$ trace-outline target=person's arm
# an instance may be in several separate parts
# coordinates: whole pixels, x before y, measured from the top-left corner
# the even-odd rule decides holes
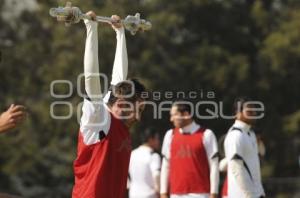
[[[21,105],[16,105],[12,104],[8,109],[7,111],[3,112],[0,116],[0,133],[5,132],[15,127],[24,120],[25,116],[26,116],[25,107]]]
[[[162,153],[163,157],[161,171],[160,186],[160,190],[161,198],[166,198],[168,197],[169,187],[169,165],[170,153],[170,149],[172,138],[172,130],[168,130],[166,134],[163,141],[162,149]]]
[[[112,26],[116,33],[116,37],[117,43],[116,47],[114,63],[113,68],[111,85],[115,85],[122,81],[126,80],[127,79],[128,69],[128,58],[126,44],[126,40],[124,27],[120,24],[114,24],[116,25],[112,25]],[[119,16],[113,15],[112,18],[118,21],[120,18]]]
[[[228,163],[227,162],[226,158],[223,158],[219,163],[219,171],[222,172],[227,172]]]
[[[244,161],[237,157],[229,161],[228,168],[232,169],[231,170],[232,174],[235,178],[237,182],[237,183],[243,191],[245,196],[245,198],[255,198],[255,193],[250,190],[252,188],[249,188],[253,185],[251,180],[247,172],[244,167],[243,162]]]
[[[227,148],[227,153],[226,157],[228,164],[228,169],[232,174],[232,175],[236,181],[237,185],[239,185],[240,189],[243,191],[245,198],[255,198],[255,194],[253,191],[252,186],[253,188],[253,183],[251,179],[251,177],[249,170],[245,165],[245,162],[243,158],[243,149],[244,151],[241,132],[237,131],[231,131],[227,136],[228,142],[227,140],[225,145]]]
[[[212,198],[216,198],[218,193],[219,181],[219,164],[218,159],[219,161],[218,152],[218,147],[216,138],[214,134],[211,130],[207,129],[204,133],[204,137],[203,142],[207,156],[207,158],[209,163],[210,173],[210,187],[211,185],[210,192],[210,197]]]
[[[161,161],[160,157],[157,153],[153,153],[151,157],[150,167],[152,176],[154,183],[155,190],[157,193],[158,195],[160,192],[160,175],[161,165]]]
[[[96,75],[99,74],[98,49],[98,39],[97,24],[99,23],[89,20],[85,20],[87,31],[86,47],[85,50],[84,63],[85,81],[86,91],[88,95],[91,99],[96,97],[100,98],[99,97],[101,93],[99,76]],[[112,79],[111,84],[115,85],[120,82],[126,80],[128,71],[128,63],[125,32],[123,26],[119,24],[111,24],[116,33],[117,44],[116,49],[112,75]],[[111,17],[117,20],[121,19],[115,15]]]
[[[87,34],[85,47],[84,60],[84,66],[85,88],[88,98],[89,99],[84,99],[82,110],[82,115],[80,123],[80,131],[83,137],[83,142],[87,145],[95,144],[103,139],[108,133],[110,127],[111,119],[110,114],[101,97],[101,92],[99,74],[98,48],[98,39],[97,22],[90,20],[84,20],[86,26]],[[96,15],[92,12],[86,13],[94,19]]]
[[[86,45],[85,48],[84,65],[85,87],[88,97],[91,101],[85,99],[83,104],[80,131],[82,132],[83,138],[84,143],[88,145],[94,144],[102,140],[108,134],[111,122],[111,116],[105,103],[109,97],[109,92],[102,101],[101,92],[99,74],[98,47],[98,39],[97,22],[90,20],[85,20],[85,23],[87,31]],[[117,43],[116,56],[113,71],[112,83],[117,83],[126,79],[127,75],[127,69],[128,65],[127,60],[127,54],[125,40],[125,35],[123,27],[120,23],[115,23],[111,26],[117,33]],[[94,18],[96,17],[96,14],[92,12],[88,12],[87,14]],[[112,18],[119,20],[119,16],[112,16]]]
[[[84,20],[86,26],[87,34],[85,46],[84,61],[84,69],[85,85],[85,89],[88,97],[93,101],[99,101],[101,92],[99,74],[99,70],[98,49],[98,29],[97,31],[98,24],[97,22],[90,20]],[[92,12],[88,12],[87,14],[93,17],[94,16],[95,18],[95,14]]]
[[[116,34],[117,45],[116,46],[115,56],[113,68],[112,75],[111,85],[113,86],[127,79],[128,69],[128,58],[126,44],[126,39],[124,27],[121,24],[117,23],[116,24],[112,24],[112,28],[115,30]],[[111,91],[110,91],[105,95],[104,100],[106,102],[108,101],[111,93]],[[120,16],[113,15],[112,18],[116,20],[116,21],[120,20]]]
[[[161,198],[167,198],[168,196],[169,182],[168,184],[169,180],[169,160],[165,158],[163,158],[162,163],[161,171],[160,186],[160,192]]]

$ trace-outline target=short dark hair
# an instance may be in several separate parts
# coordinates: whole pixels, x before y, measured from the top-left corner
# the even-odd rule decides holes
[[[147,143],[149,139],[153,138],[157,135],[159,135],[158,129],[157,131],[155,128],[149,127],[150,128],[146,128],[141,134],[141,139],[142,143]]]
[[[131,102],[134,102],[140,99],[142,99],[142,95],[145,91],[145,86],[136,79],[128,79],[130,80],[123,81],[110,88],[111,92],[110,97],[108,101],[108,105],[112,105],[118,100],[116,99],[121,99],[121,98]]]
[[[237,97],[234,102],[233,109],[234,113],[237,113],[242,112],[245,106],[245,104],[251,101],[254,101],[250,98],[245,96],[239,96],[241,97]]]
[[[172,105],[177,107],[177,111],[179,111],[180,113],[189,112],[187,113],[191,114],[191,108],[190,104],[189,104],[185,101],[177,101],[173,103],[174,104]]]

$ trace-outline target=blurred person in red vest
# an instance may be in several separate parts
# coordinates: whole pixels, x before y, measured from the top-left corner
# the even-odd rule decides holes
[[[172,198],[217,198],[219,182],[218,159],[218,147],[215,135],[211,130],[197,124],[193,119],[191,106],[185,102],[175,102],[172,107],[170,113],[170,120],[173,124],[175,128],[168,130],[164,138],[162,150],[163,159],[161,173],[161,189],[160,187],[161,198],[166,198],[170,196]]]

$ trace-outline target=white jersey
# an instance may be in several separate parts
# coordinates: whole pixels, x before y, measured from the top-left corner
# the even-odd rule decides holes
[[[238,120],[236,120],[234,124],[228,132],[224,142],[225,152],[226,159],[228,163],[228,198],[247,198],[245,197],[257,198],[265,195],[262,185],[261,180],[260,166],[258,150],[256,137],[254,132],[250,128],[250,126],[243,122]],[[236,158],[242,161],[242,166],[234,166],[233,158]],[[236,170],[241,169],[243,170]]]
[[[129,188],[129,198],[158,198],[158,195],[155,189],[155,178],[159,178],[160,172],[161,160],[159,155],[153,151],[149,146],[141,145],[136,149],[132,151],[129,168],[130,185]]]

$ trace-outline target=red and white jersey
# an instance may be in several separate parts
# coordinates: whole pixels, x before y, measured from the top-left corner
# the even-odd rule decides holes
[[[131,149],[131,142],[128,129],[120,120],[115,118],[110,112],[105,103],[109,97],[109,92],[102,101],[101,96],[99,73],[98,52],[98,41],[97,22],[85,20],[87,34],[84,58],[84,66],[85,88],[88,97],[91,101],[85,99],[83,103],[78,142],[77,158],[74,162],[75,183],[73,188],[72,197],[75,198],[124,198],[125,195]],[[126,80],[128,66],[126,44],[124,28],[116,29],[117,44],[111,84],[115,85],[119,82]]]
[[[245,197],[249,194],[254,197],[259,197],[265,195],[263,187],[261,182],[261,178],[259,156],[256,137],[255,133],[251,130],[250,126],[243,122],[238,120],[236,120],[234,124],[227,133],[224,144],[225,152],[226,159],[228,163],[228,198],[238,198]],[[238,170],[240,174],[235,173],[233,172],[237,172],[233,160],[236,156],[237,158],[242,161],[241,170]]]
[[[158,198],[158,194],[155,189],[156,185],[156,181],[155,180],[159,177],[160,173],[161,163],[161,159],[159,155],[153,151],[153,149],[146,145],[142,145],[132,151],[130,160],[129,173],[130,179],[129,194],[129,198]]]
[[[93,136],[86,136],[86,132],[80,131],[78,141],[78,146],[77,157],[74,163],[75,184],[73,189],[72,198],[103,198],[101,197],[109,198],[123,198],[125,194],[131,149],[131,144],[129,132],[126,126],[119,120],[115,118],[112,114],[108,114],[111,120],[108,128],[107,135],[103,130],[99,131],[97,135],[94,136],[98,138],[93,140],[92,144],[88,144],[87,142],[92,140]],[[85,101],[85,106],[94,105]]]
[[[218,194],[219,177],[218,164],[218,150],[216,138],[212,131],[208,129],[204,129],[194,122],[192,124],[180,129],[172,129],[168,131],[165,136],[162,149],[162,153],[164,157],[161,174],[161,193],[166,193],[170,190],[171,198],[206,198],[212,193]]]

